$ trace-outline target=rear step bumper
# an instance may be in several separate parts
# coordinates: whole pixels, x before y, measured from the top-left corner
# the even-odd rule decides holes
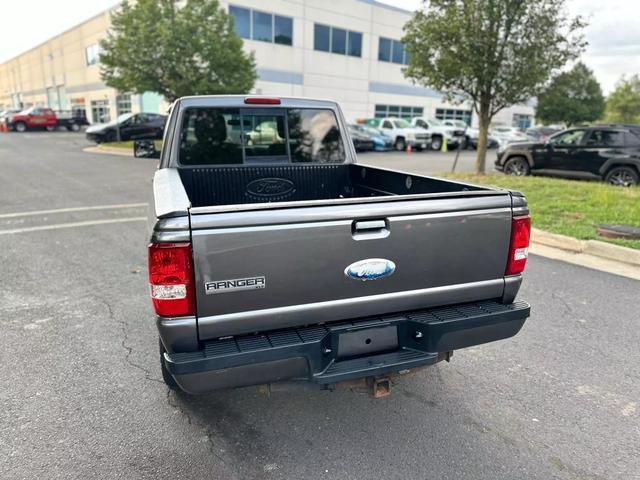
[[[436,363],[441,353],[511,337],[519,331],[530,313],[530,305],[520,301],[505,305],[494,301],[483,301],[331,324],[281,330],[205,342],[201,350],[193,352],[164,354],[166,367],[183,390],[189,393],[200,393],[216,389],[267,383],[293,379],[303,379],[322,384],[328,384],[365,377],[381,375]]]

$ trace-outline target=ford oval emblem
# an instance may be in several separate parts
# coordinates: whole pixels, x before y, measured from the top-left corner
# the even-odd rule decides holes
[[[293,182],[287,179],[281,178],[260,178],[252,181],[247,184],[246,190],[249,195],[266,198],[271,197],[280,197],[288,195],[295,191],[295,186]]]
[[[346,268],[344,272],[347,277],[358,280],[363,281],[375,280],[387,277],[394,273],[396,266],[394,262],[386,259],[376,258],[362,260],[354,263],[353,263]]]

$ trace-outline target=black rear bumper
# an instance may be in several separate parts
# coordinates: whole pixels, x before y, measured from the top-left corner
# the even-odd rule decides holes
[[[196,352],[164,354],[165,365],[182,389],[190,393],[200,393],[216,389],[274,382],[283,380],[302,379],[322,384],[328,384],[365,377],[381,375],[436,363],[441,353],[511,337],[519,331],[530,313],[530,305],[520,301],[505,305],[495,301],[483,301],[339,323],[281,330],[205,342],[202,349]]]

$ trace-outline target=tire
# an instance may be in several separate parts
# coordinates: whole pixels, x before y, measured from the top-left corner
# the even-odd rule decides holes
[[[406,150],[406,143],[403,137],[398,137],[394,145],[396,150],[398,151],[402,151]]]
[[[461,140],[459,146],[458,146],[460,150],[466,150],[468,145],[468,142],[466,136],[465,138]]]
[[[530,175],[530,167],[525,157],[518,156],[508,159],[504,166],[504,171],[505,175],[522,176],[526,176]]]
[[[56,127],[54,126],[47,126],[45,127],[48,132],[52,132],[56,130]]]
[[[173,377],[167,369],[165,363],[164,358],[164,354],[166,351],[163,345],[161,340],[159,338],[160,360],[161,370],[164,383],[165,383],[170,390],[179,391],[180,389],[179,385],[178,385]]]
[[[438,136],[432,136],[431,143],[431,149],[437,151],[438,151],[442,149],[442,141],[443,143],[442,137]]]
[[[76,123],[73,123],[67,127],[67,129],[74,132],[78,132],[80,129],[80,125]]]
[[[14,126],[16,132],[22,133],[26,131],[27,129],[27,127],[25,123],[23,122],[17,122]]]
[[[634,168],[629,166],[617,166],[608,171],[605,177],[605,181],[616,186],[629,187],[637,185],[640,183],[640,176]]]

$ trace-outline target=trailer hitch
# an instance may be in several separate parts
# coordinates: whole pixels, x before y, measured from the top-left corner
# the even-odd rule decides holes
[[[387,377],[366,377],[366,383],[368,387],[370,395],[375,398],[380,398],[385,397],[389,395],[391,391],[391,380]]]

